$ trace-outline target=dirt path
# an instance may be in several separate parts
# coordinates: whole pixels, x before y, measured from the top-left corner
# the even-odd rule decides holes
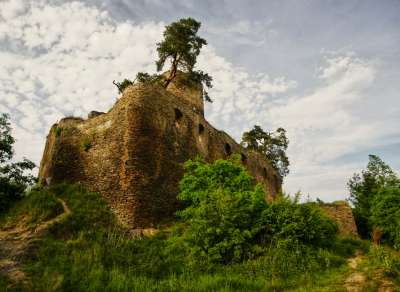
[[[348,260],[348,265],[352,272],[346,279],[344,285],[345,289],[349,292],[360,292],[365,291],[365,288],[369,286],[369,280],[376,284],[374,291],[383,292],[393,292],[395,286],[393,282],[388,279],[384,276],[384,271],[379,269],[375,270],[374,269],[371,277],[371,270],[366,269],[360,270],[360,263],[364,260],[364,256],[360,253],[356,253],[356,255]],[[368,278],[366,274],[370,274]],[[369,291],[371,289],[366,289]]]
[[[0,230],[0,273],[7,275],[12,280],[16,282],[26,282],[26,276],[22,270],[19,260],[40,238],[44,231],[51,227],[54,224],[63,220],[71,214],[71,211],[63,200],[58,198],[57,200],[62,204],[64,212],[56,217],[40,224],[33,230],[27,227],[23,222],[6,230]]]
[[[363,291],[363,287],[366,281],[366,277],[362,272],[356,271],[356,270],[363,259],[363,256],[358,252],[357,251],[356,255],[348,260],[348,266],[354,271],[346,278],[344,286],[348,292],[361,292]]]

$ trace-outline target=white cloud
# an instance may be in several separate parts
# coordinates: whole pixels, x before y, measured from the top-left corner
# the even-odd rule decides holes
[[[15,129],[17,157],[26,156],[38,163],[45,143],[45,136],[51,125],[65,115],[76,115],[85,116],[91,110],[107,111],[116,100],[117,92],[111,81],[131,78],[139,71],[154,72],[155,43],[161,39],[164,23],[151,22],[137,23],[115,21],[105,12],[80,2],[70,2],[57,5],[43,1],[13,1],[0,3],[0,64],[0,111],[11,113]],[[378,144],[382,136],[398,136],[398,127],[384,127],[385,123],[395,124],[398,120],[391,115],[379,120],[368,120],[356,110],[358,105],[371,98],[366,92],[375,81],[377,74],[376,65],[352,54],[330,55],[325,57],[317,75],[318,86],[301,95],[293,95],[299,84],[280,76],[275,77],[267,74],[252,74],[219,56],[212,46],[207,46],[199,57],[199,67],[212,75],[214,87],[209,92],[215,102],[206,105],[206,116],[216,127],[226,131],[239,140],[242,132],[257,124],[268,130],[281,126],[287,129],[290,141],[289,156],[291,163],[291,173],[287,179],[286,188],[292,192],[301,189],[306,193],[323,198],[343,198],[346,181],[358,165],[335,162],[339,157]],[[243,22],[232,28],[229,34],[236,40],[255,44],[264,40],[266,34],[261,26]],[[248,36],[250,26],[256,33]]]
[[[115,101],[117,95],[112,79],[120,80],[126,77],[131,78],[138,71],[155,71],[154,61],[156,57],[155,44],[161,37],[164,23],[144,22],[146,23],[116,22],[105,12],[80,2],[73,2],[56,5],[43,1],[25,1],[16,5],[14,1],[2,2],[3,14],[7,16],[7,22],[0,22],[0,42],[10,49],[0,53],[0,91],[2,110],[10,112],[16,127],[15,132],[18,139],[16,146],[18,156],[27,156],[39,163],[46,133],[51,125],[64,115],[75,115],[84,116],[91,110],[108,110]],[[215,53],[212,47],[207,47],[199,59],[200,67],[204,68],[214,76],[215,89],[211,92],[216,101],[209,110],[211,120],[213,116],[222,127],[238,123],[243,119],[251,119],[251,103],[263,104],[266,94],[279,94],[295,86],[295,82],[287,82],[282,78],[271,78],[267,75],[251,76],[241,68],[237,68]],[[31,148],[26,145],[36,145]]]

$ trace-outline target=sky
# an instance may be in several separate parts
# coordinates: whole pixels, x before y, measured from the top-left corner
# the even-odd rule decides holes
[[[67,115],[86,117],[90,110],[106,111],[117,101],[118,93],[112,81],[133,78],[138,71],[155,72],[155,44],[161,40],[164,25],[183,17],[192,17],[202,22],[199,34],[209,42],[199,55],[197,67],[209,73],[214,79],[210,95],[215,102],[206,105],[206,118],[217,128],[225,131],[239,142],[243,132],[257,125],[271,132],[280,126],[286,129],[290,142],[288,150],[290,173],[284,180],[284,190],[292,194],[299,190],[307,197],[326,201],[343,200],[349,195],[346,184],[352,174],[365,168],[369,154],[378,155],[396,171],[400,169],[400,1],[396,0],[303,0],[249,1],[229,0],[169,0],[89,0],[85,1],[29,0],[0,0],[0,113],[10,113],[15,139],[16,159],[27,157],[39,165],[46,136],[52,124]]]

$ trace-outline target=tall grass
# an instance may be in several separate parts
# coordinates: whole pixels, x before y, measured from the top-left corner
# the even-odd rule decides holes
[[[22,221],[32,227],[34,227],[36,224],[54,217],[59,214],[63,212],[62,204],[57,200],[55,195],[52,191],[45,189],[37,189],[37,188],[30,191],[23,200],[16,202],[14,206],[7,212],[3,214],[0,214],[0,227],[6,227]]]
[[[347,244],[345,251],[336,256],[335,247],[328,249],[283,242],[266,245],[260,252],[260,256],[248,260],[244,262],[226,265],[195,261],[186,250],[184,242],[180,241],[174,232],[161,232],[155,236],[138,239],[131,238],[128,232],[118,225],[107,205],[99,195],[88,192],[78,185],[61,185],[48,190],[38,190],[26,198],[27,202],[20,205],[17,214],[23,214],[23,208],[37,208],[32,214],[42,214],[38,217],[43,219],[60,213],[59,206],[54,203],[58,197],[66,201],[73,213],[63,221],[53,225],[48,233],[36,250],[29,257],[24,259],[24,266],[31,283],[24,290],[29,291],[212,291],[283,291],[301,289],[308,291],[318,290],[324,285],[336,286],[345,268],[345,258],[357,248],[357,244]],[[40,203],[44,197],[50,198],[53,203]],[[0,285],[8,280],[0,278]],[[177,229],[184,228],[177,225]]]

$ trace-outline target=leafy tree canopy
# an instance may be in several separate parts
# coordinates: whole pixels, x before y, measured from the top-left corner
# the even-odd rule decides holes
[[[237,262],[258,255],[266,247],[282,245],[289,246],[300,246],[313,245],[321,247],[328,246],[334,241],[337,229],[336,225],[317,208],[309,204],[302,204],[284,197],[270,204],[265,201],[265,195],[261,186],[257,185],[241,164],[239,156],[233,155],[230,160],[218,160],[213,163],[208,164],[201,160],[189,161],[185,164],[185,173],[180,185],[181,190],[178,198],[182,203],[184,209],[178,212],[178,216],[183,220],[185,226],[182,237],[189,248],[192,258],[221,263]]]
[[[179,70],[189,74],[191,79],[200,82],[207,87],[211,88],[212,77],[202,71],[195,71],[194,68],[199,54],[202,47],[207,44],[206,40],[198,36],[197,33],[201,25],[201,23],[191,18],[183,18],[166,26],[165,30],[163,34],[164,38],[161,42],[157,43],[158,60],[156,61],[157,71],[161,71],[164,67],[165,63],[169,60],[171,61],[171,68],[163,86],[167,87],[171,81],[175,78],[178,71]],[[207,101],[211,101],[207,92],[204,92],[204,96]]]
[[[207,164],[201,160],[189,161],[185,164],[185,174],[180,184],[181,191],[178,197],[187,208],[177,213],[189,225],[184,236],[191,247],[195,258],[205,258],[213,262],[222,262],[239,261],[250,256],[254,251],[254,239],[263,227],[261,220],[261,214],[266,205],[262,188],[255,185],[253,179],[240,164],[237,156],[229,160],[218,160],[212,164]]]
[[[266,132],[259,126],[255,125],[253,129],[247,132],[243,132],[242,140],[241,144],[248,149],[255,150],[263,154],[270,161],[272,165],[278,172],[282,177],[286,176],[289,172],[289,160],[286,154],[287,146],[288,148],[289,141],[286,136],[286,130],[282,128],[278,128],[275,132]]]
[[[372,202],[371,213],[371,221],[374,226],[380,228],[383,232],[384,237],[383,239],[390,244],[394,245],[395,249],[400,249],[400,187],[387,187],[385,188],[381,188],[375,197]]]
[[[34,163],[26,159],[20,162],[11,162],[14,153],[13,150],[13,145],[15,141],[11,134],[11,127],[9,121],[9,116],[3,113],[0,117],[0,212],[6,211],[13,202],[21,198],[27,186],[33,183],[35,180],[33,176],[25,174],[26,170],[31,170],[35,167]]]
[[[372,230],[371,211],[375,197],[379,197],[380,190],[390,187],[400,187],[400,181],[391,167],[384,162],[377,155],[369,155],[369,161],[365,170],[360,173],[355,173],[348,183],[348,186],[350,193],[349,201],[354,205],[354,212],[359,232],[364,237],[369,237]]]

